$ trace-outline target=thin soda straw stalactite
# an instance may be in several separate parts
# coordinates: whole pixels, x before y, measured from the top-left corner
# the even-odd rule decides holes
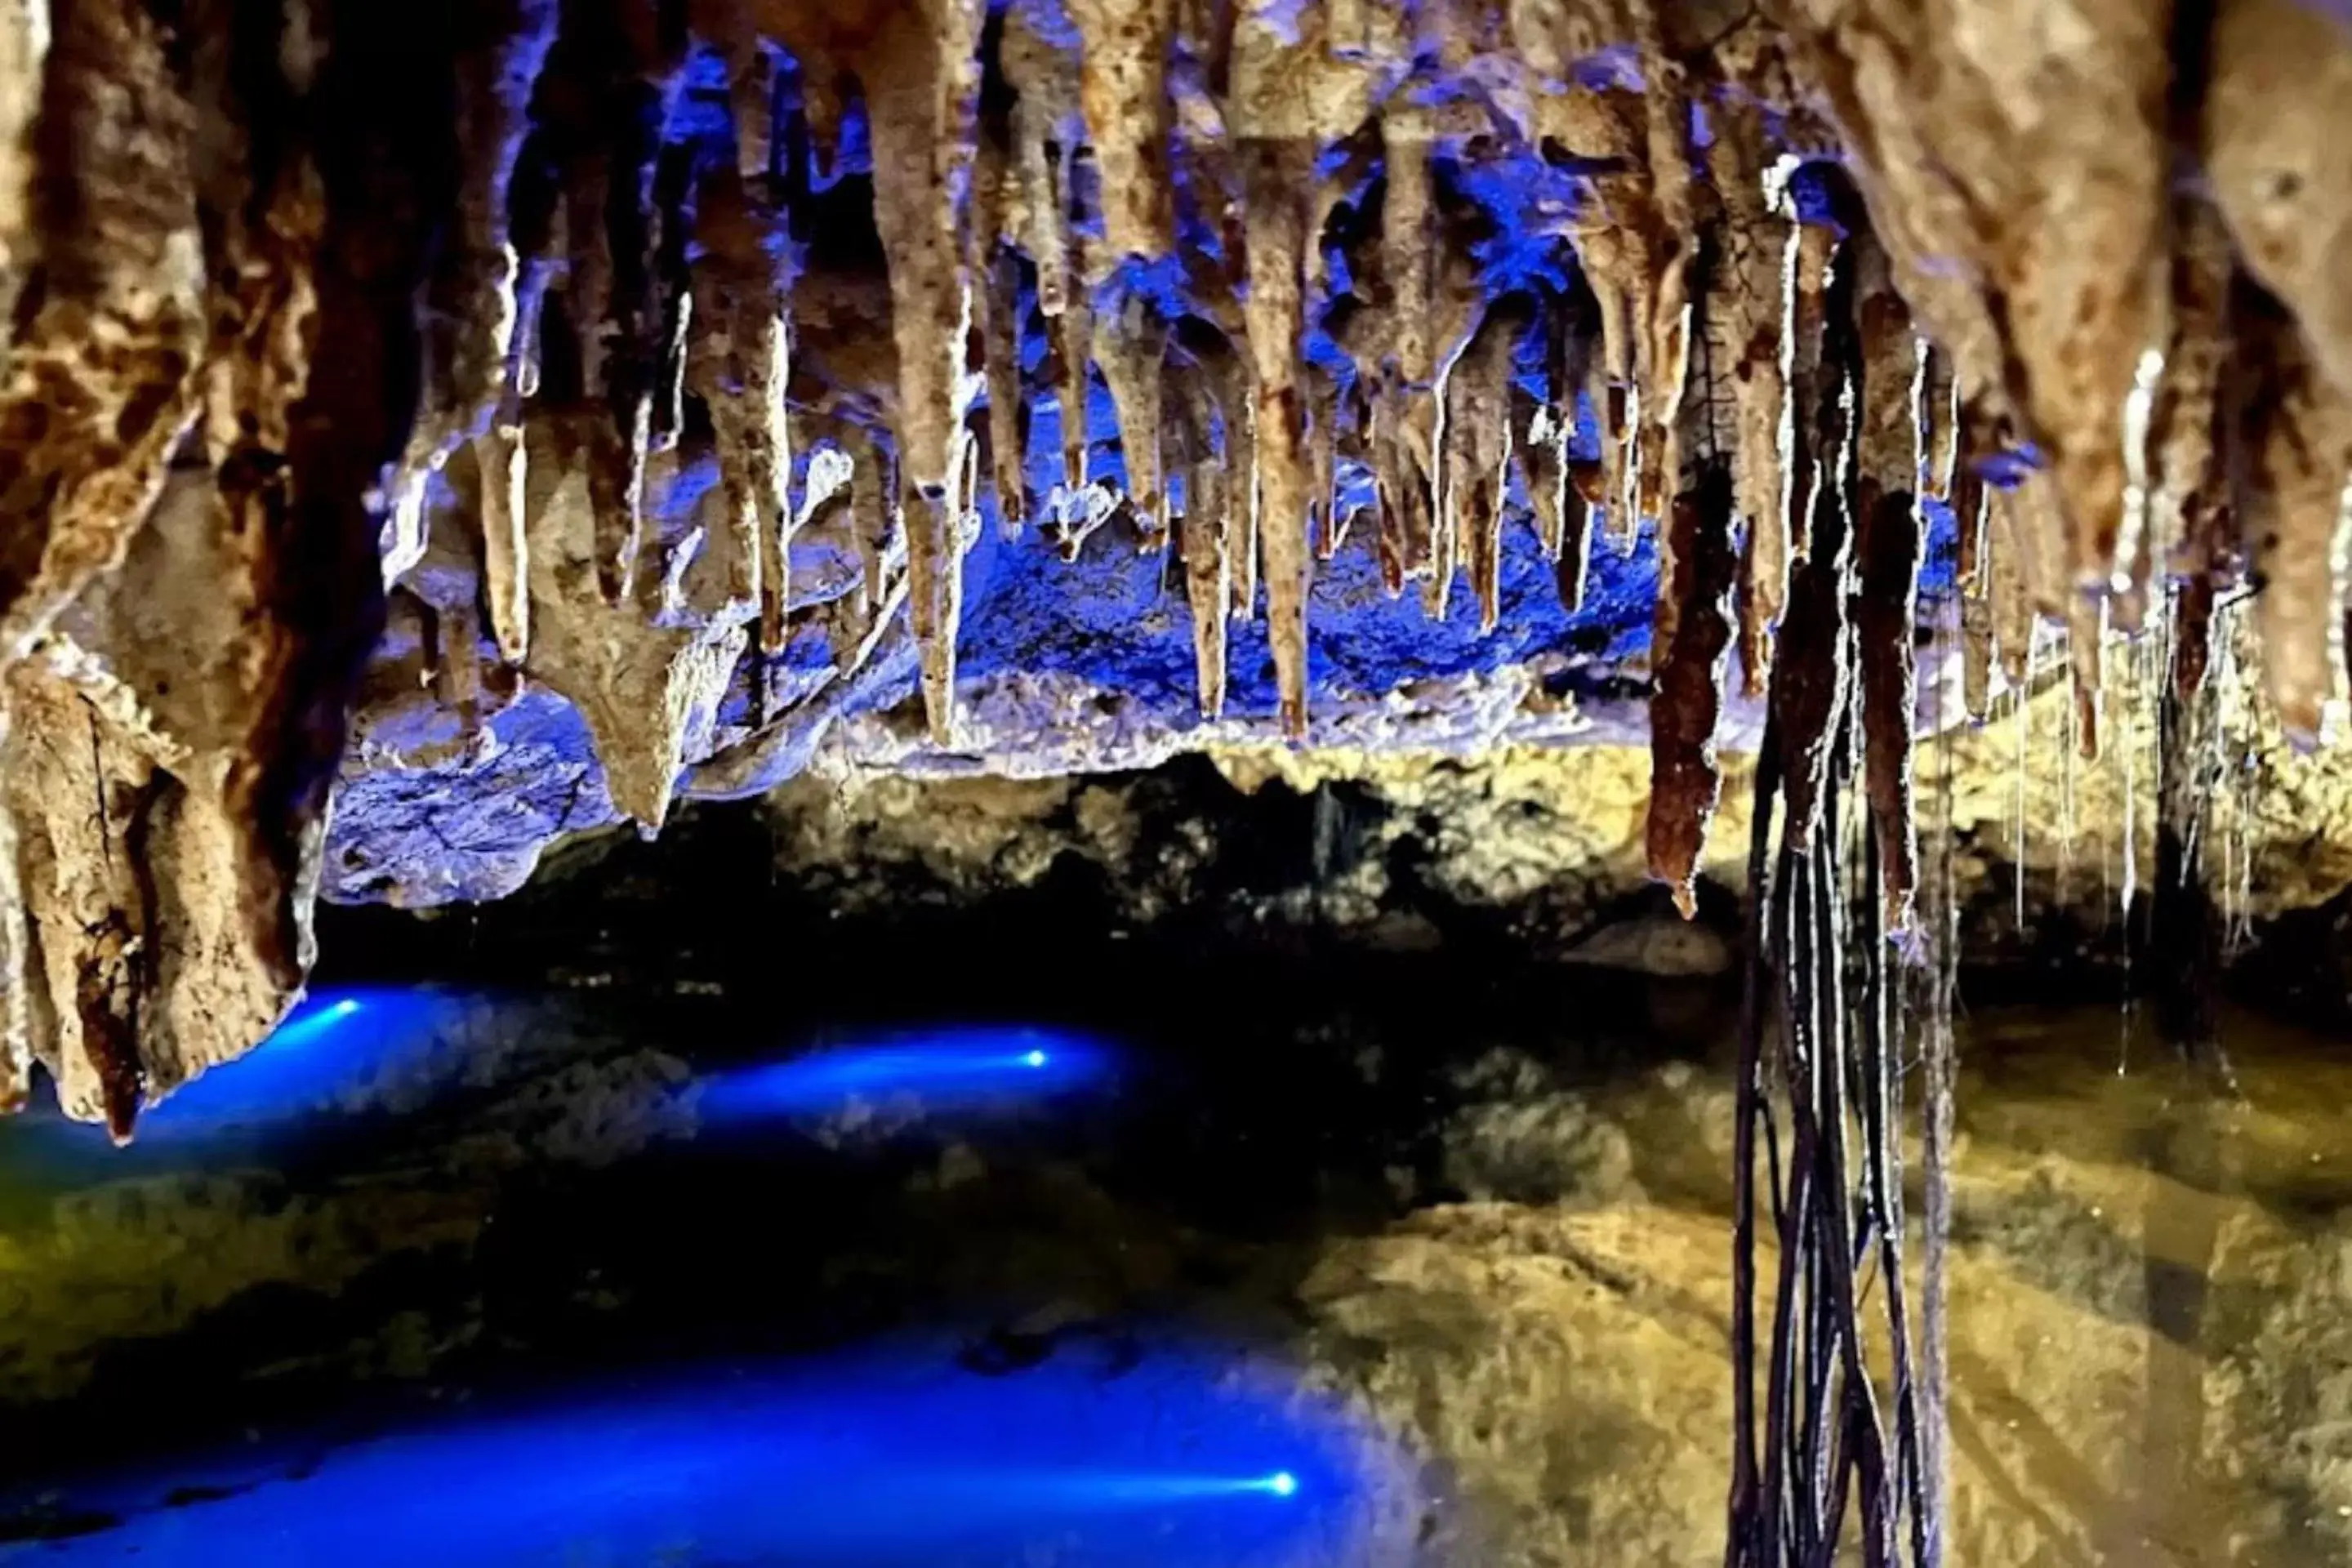
[[[1913,1024],[1873,799],[1864,787],[1864,639],[1843,614],[1858,496],[1856,453],[1865,393],[1852,288],[1840,284],[1824,309],[1822,385],[1803,423],[1818,481],[1780,658],[1775,658],[1750,822],[1748,946],[1743,980],[1736,1129],[1732,1350],[1736,1426],[1726,1546],[1727,1568],[1812,1568],[1855,1548],[1865,1568],[1941,1563],[1943,1438],[1942,1239],[1929,1235],[1928,1276],[1917,1299],[1905,1272],[1903,1065]],[[1948,1122],[1927,1130],[1927,1231],[1948,1225]],[[1924,906],[1932,931],[1949,931],[1948,769],[1938,798],[1944,827]],[[1757,1237],[1768,1180],[1780,1258],[1770,1280],[1759,1279]],[[1929,1116],[1948,1111],[1948,1077],[1931,1080],[1922,1102]],[[1939,935],[1928,1018],[1948,996]],[[1759,1343],[1767,1289],[1772,1293],[1769,1345]],[[1929,1331],[1915,1353],[1914,1306]],[[1950,1059],[1947,1042],[1927,1047],[1939,1068]]]

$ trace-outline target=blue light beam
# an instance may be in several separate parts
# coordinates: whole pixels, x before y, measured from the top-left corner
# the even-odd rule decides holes
[[[1018,1568],[1047,1554],[1057,1568],[1253,1568],[1391,1561],[1374,1548],[1382,1518],[1411,1488],[1412,1464],[1340,1409],[1270,1368],[1197,1345],[1161,1344],[1114,1378],[1081,1357],[1055,1358],[1011,1376],[965,1373],[936,1344],[871,1349],[814,1363],[740,1364],[462,1415],[330,1450],[322,1460],[290,1439],[283,1457],[239,1444],[209,1464],[182,1465],[62,1489],[67,1502],[121,1521],[89,1535],[0,1552],[64,1568],[109,1563],[181,1568],[236,1560],[241,1567],[488,1568],[592,1562],[695,1565],[789,1562],[798,1568]]]
[[[867,1042],[829,1047],[787,1059],[718,1073],[707,1086],[701,1102],[704,1116],[718,1121],[824,1116],[861,1105],[952,1111],[1020,1105],[1045,1095],[1084,1087],[1107,1076],[1111,1062],[1107,1049],[1085,1038],[1029,1027],[961,1026],[936,1030],[895,1032]]]

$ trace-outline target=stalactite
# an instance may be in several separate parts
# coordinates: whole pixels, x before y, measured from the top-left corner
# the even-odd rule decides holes
[[[991,468],[1001,526],[1010,537],[1018,537],[1028,519],[1028,442],[1031,410],[1023,374],[1019,333],[1021,325],[1020,258],[1009,247],[1001,247],[990,260],[985,294],[985,344]]]
[[[2102,597],[2077,595],[2069,619],[2070,677],[2078,755],[2085,762],[2096,762],[2101,754],[2104,727],[2106,650],[2107,601]]]
[[[1920,468],[1916,342],[1908,312],[1895,290],[1890,265],[1875,237],[1865,230],[1853,241],[1862,374],[1856,511],[1860,521],[1857,589],[1852,612],[1856,631],[1864,786],[1878,857],[1877,878],[1885,899],[1884,923],[1891,931],[1908,931],[1916,875],[1916,835],[1913,820],[1912,737],[1916,686],[1914,638],[1922,542],[1913,486]]]
[[[1848,700],[1851,628],[1847,604],[1853,531],[1851,511],[1861,421],[1849,414],[1852,371],[1860,352],[1854,331],[1853,268],[1833,270],[1822,301],[1822,364],[1811,387],[1812,405],[1802,411],[1808,426],[1804,437],[1813,452],[1805,550],[1790,574],[1790,595],[1777,647],[1769,705],[1780,738],[1787,842],[1801,847],[1809,845],[1822,820],[1822,800]]]
[[[961,203],[974,153],[980,12],[976,0],[931,0],[916,13],[899,12],[864,61],[873,142],[876,219],[887,258],[898,363],[898,457],[906,504],[910,616],[920,657],[923,704],[933,740],[950,744],[954,731],[956,647],[961,610],[964,498],[959,482],[969,393],[965,385],[964,352],[974,282],[969,272]]]
[[[203,333],[203,253],[191,189],[192,110],[167,62],[163,32],[140,6],[110,3],[74,5],[53,21],[41,0],[0,6],[0,350],[7,353],[0,392],[0,676],[30,651],[68,604],[93,580],[116,568],[161,489],[171,447],[194,413],[192,369]],[[31,825],[15,820],[0,837],[0,898],[7,907],[0,935],[0,1104],[22,1103],[37,1044],[32,991],[38,957],[25,902],[38,881],[20,866],[18,849]],[[107,1095],[81,1100],[126,1134],[137,1096],[123,1094],[119,1063]],[[18,321],[23,285],[37,264],[43,279],[27,321]],[[0,739],[17,722],[7,687],[0,684]],[[64,219],[37,227],[44,195]],[[98,942],[111,926],[89,926]]]
[[[1669,279],[1656,190],[1648,163],[1654,151],[1675,141],[1643,96],[1620,90],[1586,89],[1570,91],[1562,102],[1564,130],[1579,151],[1593,160],[1590,200],[1578,213],[1572,233],[1579,259],[1599,307],[1601,347],[1588,390],[1601,426],[1607,533],[1622,552],[1630,551],[1639,530],[1643,464],[1659,462],[1661,454],[1643,451],[1642,440],[1669,387],[1666,369],[1652,363],[1660,343],[1684,329],[1678,320],[1688,296],[1678,272]],[[1670,289],[1675,299],[1673,328],[1664,326],[1662,304]],[[1687,170],[1677,195],[1687,214]],[[1679,374],[1671,387],[1679,405]]]
[[[1427,134],[1417,117],[1391,112],[1381,120],[1386,184],[1379,252],[1381,279],[1388,295],[1382,357],[1370,368],[1381,553],[1390,593],[1400,593],[1405,582],[1430,575],[1436,526],[1437,407],[1434,391],[1439,363],[1432,328],[1435,303],[1433,216]]]
[[[1192,632],[1199,707],[1203,717],[1213,722],[1222,718],[1225,700],[1231,564],[1227,552],[1234,479],[1216,444],[1219,410],[1203,374],[1196,371],[1176,380],[1174,428],[1184,469],[1184,507],[1181,525],[1181,547]]]
[[[844,434],[851,462],[849,490],[852,536],[861,562],[860,607],[867,616],[877,616],[891,597],[892,564],[903,569],[908,541],[901,510],[904,496],[895,446],[862,426],[852,426]]]
[[[530,635],[530,603],[528,590],[528,455],[519,407],[509,405],[469,445],[478,474],[483,546],[484,596],[489,606],[493,633],[502,658],[518,665],[527,657]]]
[[[1101,188],[1106,249],[1113,263],[1127,257],[1159,258],[1174,252],[1174,221],[1168,154],[1172,127],[1166,72],[1176,8],[1175,0],[1073,0],[1069,10],[1082,41],[1081,96],[1086,124],[1093,142]]]
[[[1767,191],[1768,149],[1761,110],[1752,104],[1735,102],[1721,106],[1707,159],[1723,216],[1720,228],[1726,251],[1712,283],[1720,299],[1711,307],[1727,318],[1723,328],[1737,354],[1729,371],[1737,404],[1738,445],[1733,471],[1735,507],[1745,530],[1738,597],[1740,652],[1747,696],[1763,695],[1770,660],[1770,631],[1785,605],[1788,541],[1782,512],[1781,421],[1787,395],[1781,356],[1783,277],[1794,233],[1775,216]]]
[[[1255,375],[1255,437],[1259,492],[1257,542],[1266,589],[1269,626],[1283,731],[1297,739],[1306,733],[1307,685],[1307,595],[1310,567],[1307,531],[1311,479],[1306,445],[1303,373],[1300,362],[1304,318],[1305,214],[1311,152],[1290,143],[1257,143],[1244,150],[1249,199],[1247,324],[1251,363]]]
[[[1095,337],[1092,305],[1081,290],[1048,319],[1048,330],[1059,367],[1057,395],[1063,459],[1064,506],[1077,505],[1093,478],[1090,468],[1091,353]],[[1066,558],[1074,558],[1076,552],[1066,548]]]
[[[1716,756],[1716,731],[1720,715],[1737,564],[1734,542],[1732,481],[1727,458],[1704,459],[1695,485],[1674,502],[1665,550],[1667,576],[1663,580],[1651,705],[1652,785],[1646,836],[1650,875],[1668,886],[1685,919],[1695,915],[1697,862],[1719,799],[1720,772]]]
[[[14,333],[16,301],[25,279],[37,263],[40,227],[36,219],[37,159],[34,132],[42,99],[42,81],[52,28],[49,0],[0,0],[0,356],[7,353]],[[0,1062],[0,1095],[6,1090],[5,1062]]]
[[[1246,619],[1255,613],[1256,574],[1251,564],[1256,549],[1256,512],[1260,504],[1256,397],[1247,354],[1219,336],[1198,354],[1208,387],[1217,405],[1223,441],[1220,456],[1224,468],[1220,491],[1223,501],[1218,513],[1229,591],[1228,619]]]
[[[1019,538],[1028,515],[1027,455],[1029,415],[1021,350],[1026,321],[1022,292],[1022,259],[1019,249],[1022,197],[1013,163],[1018,130],[1013,115],[985,106],[971,172],[971,267],[975,283],[971,299],[982,358],[987,405],[986,429],[990,482],[1000,529],[1006,538]],[[1000,36],[998,55],[1001,66],[1004,52]]]
[[[1309,461],[1310,527],[1316,561],[1328,562],[1335,558],[1346,529],[1346,520],[1339,513],[1338,461],[1341,433],[1343,394],[1332,374],[1326,368],[1309,363],[1305,373]]]
[[[1964,456],[1956,468],[1951,504],[1958,536],[1958,584],[1961,597],[1963,709],[1970,721],[1981,724],[1991,710],[1991,676],[1995,663],[1995,627],[1990,535],[1991,506],[1988,487],[1974,470],[1970,458]]]
[[[1588,500],[1579,485],[1574,448],[1578,395],[1586,380],[1593,351],[1592,323],[1581,299],[1556,297],[1549,300],[1543,314],[1545,396],[1528,423],[1526,438],[1515,447],[1521,456],[1525,483],[1544,549],[1554,563],[1562,606],[1572,615],[1582,608],[1589,577],[1590,516]]]
[[[791,376],[789,279],[792,259],[773,254],[766,242],[774,222],[733,170],[721,168],[706,181],[697,218],[704,257],[695,277],[703,334],[691,362],[693,387],[709,411],[729,521],[723,548],[730,595],[758,605],[761,651],[772,656],[783,650],[790,585],[792,437],[785,400]]]
[[[1922,428],[1919,488],[1922,494],[1937,500],[1952,501],[1959,465],[1964,455],[1963,428],[1968,417],[1950,355],[1924,336],[1917,346],[1922,361]]]
[[[467,28],[456,42],[455,150],[459,176],[456,233],[429,281],[421,318],[426,322],[423,401],[401,465],[383,548],[385,581],[394,583],[414,567],[425,551],[425,509],[429,486],[459,447],[479,437],[502,399],[517,317],[518,258],[509,237],[509,189],[528,121],[531,93],[555,38],[558,0],[490,0],[467,9]]]
[[[2342,395],[2352,397],[2352,300],[2343,283],[2352,258],[2352,233],[2343,216],[2352,203],[2352,169],[2335,140],[2318,130],[2335,124],[2352,84],[2352,33],[2340,11],[2292,0],[2232,0],[2214,8],[2199,135],[2209,187],[2249,272],[2292,310],[2307,336],[2317,372]]]
[[[1995,650],[2007,684],[2021,707],[2027,694],[2036,620],[2034,605],[2027,585],[2023,558],[2030,546],[2024,531],[2032,524],[2021,513],[2021,487],[1990,489],[1986,566]]]
[[[1643,346],[1637,369],[1644,419],[1658,443],[1644,453],[1645,489],[1662,500],[1667,488],[1680,481],[1680,468],[1672,458],[1692,351],[1692,274],[1698,238],[1695,207],[1688,71],[1684,62],[1665,47],[1654,0],[1629,0],[1633,31],[1643,55],[1643,132],[1653,211],[1651,246],[1655,259],[1644,296]]]
[[[1918,853],[1913,807],[1913,719],[1916,695],[1916,657],[1913,644],[1922,537],[1910,494],[1878,494],[1863,521],[1859,551],[1859,589],[1853,612],[1858,649],[1865,783],[1885,905],[1883,921],[1890,931],[1909,931]]]
[[[2226,502],[2221,451],[2215,440],[2224,365],[2231,348],[2228,315],[2232,259],[2218,213],[2202,201],[2183,198],[2174,202],[2174,253],[2171,271],[2172,330],[2146,428],[2147,557],[2160,569],[2177,569],[2203,513]]]
[[[2159,1026],[2167,1037],[2193,1058],[2208,1054],[2219,1043],[2215,1005],[2222,928],[2208,882],[2206,848],[2215,818],[2214,797],[2221,786],[2224,757],[2221,694],[2209,680],[2210,579],[2200,575],[2182,584],[2176,619],[2180,629],[2158,692],[2155,850],[2147,956]]]
[[[1129,500],[1136,527],[1149,547],[1158,547],[1169,538],[1169,516],[1161,461],[1162,390],[1169,329],[1147,298],[1129,290],[1113,313],[1094,316],[1093,355],[1110,394],[1118,416]]]
[[[1516,342],[1527,325],[1525,317],[1511,300],[1493,306],[1446,378],[1444,501],[1448,536],[1461,540],[1479,607],[1481,631],[1492,632],[1501,615],[1500,569],[1507,471],[1512,450],[1508,400]]]
[[[44,234],[42,288],[0,383],[0,666],[22,658],[63,606],[93,577],[114,567],[160,489],[171,447],[194,414],[193,376],[204,329],[202,247],[189,172],[194,130],[191,109],[166,60],[162,27],[129,0],[94,0],[62,11],[49,56],[45,122],[67,154],[43,175],[58,183],[65,220]]]
[[[2233,508],[2254,548],[2254,568],[2262,584],[2253,606],[2263,642],[2263,684],[2291,739],[2305,748],[2320,740],[2344,681],[2341,652],[2347,542],[2342,537],[2347,477],[2352,470],[2352,396],[2325,382],[2294,326],[2257,307],[2241,313],[2240,348],[2259,368],[2260,380],[2244,411],[2247,470]]]

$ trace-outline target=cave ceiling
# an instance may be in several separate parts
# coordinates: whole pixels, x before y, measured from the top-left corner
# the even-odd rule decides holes
[[[2352,427],[2352,30],[2299,0],[1790,0],[1736,6],[1709,0],[0,0],[0,949],[6,960],[0,1100],[46,1060],[70,1111],[128,1131],[141,1101],[253,1045],[299,993],[319,897],[419,904],[501,895],[562,836],[766,790],[824,756],[912,771],[1072,772],[1241,742],[1453,750],[1600,737],[1652,748],[1651,868],[1685,898],[1719,790],[1718,748],[1774,747],[1800,840],[1841,746],[1856,756],[1898,923],[1913,881],[1909,755],[1929,620],[1974,715],[2063,641],[2088,750],[2116,637],[2158,637],[2184,688],[2206,679],[2216,619],[2246,599],[2265,694],[2288,733],[2322,742],[2343,684],[2344,497]]]

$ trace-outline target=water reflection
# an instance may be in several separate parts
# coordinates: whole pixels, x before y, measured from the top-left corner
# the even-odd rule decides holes
[[[5,1563],[293,1565],[333,1563],[341,1568],[562,1563],[967,1565],[971,1568],[1234,1568],[1298,1563],[1367,1562],[1361,1506],[1378,1484],[1376,1447],[1331,1408],[1265,1370],[1202,1346],[1068,1347],[1022,1371],[983,1375],[921,1345],[866,1351],[811,1366],[740,1365],[392,1434],[298,1464],[288,1454],[184,1463],[72,1492],[68,1538],[0,1548]]]

